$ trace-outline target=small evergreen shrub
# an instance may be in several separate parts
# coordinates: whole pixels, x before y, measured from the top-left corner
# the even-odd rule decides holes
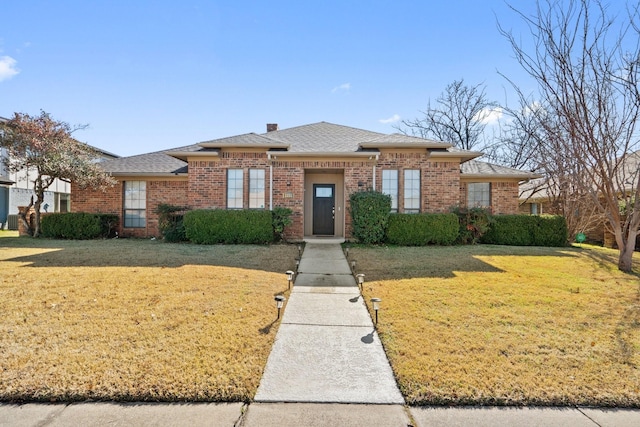
[[[110,237],[115,230],[119,217],[114,214],[100,214],[76,212],[72,213],[54,213],[41,215],[41,232],[44,237],[60,239],[85,240]]]
[[[375,244],[380,243],[384,240],[387,224],[391,209],[391,196],[375,191],[354,192],[350,197],[350,211],[352,219],[353,235],[359,242],[366,244]]]
[[[271,211],[272,217],[273,239],[274,242],[281,241],[285,241],[284,235],[284,231],[286,227],[292,224],[292,218],[291,220],[292,211],[291,209],[282,207],[276,207]]]
[[[272,215],[270,210],[217,210],[193,210],[185,213],[184,218],[185,236],[194,243],[203,244],[264,244],[273,241]]]
[[[468,208],[454,207],[451,211],[458,217],[459,229],[457,243],[462,244],[474,244],[478,243],[483,235],[489,230],[491,223],[491,217],[488,210],[481,208]]]
[[[492,223],[490,229],[482,238],[482,243],[493,244],[521,246],[538,246],[559,247],[567,245],[568,237],[568,230],[565,218],[561,216],[543,215],[539,216],[533,215],[497,215],[492,217]]]
[[[447,245],[453,244],[458,236],[458,217],[454,214],[436,214],[425,213],[421,214],[391,214],[389,218],[385,241],[391,244],[406,246],[421,246],[430,244]]]
[[[159,230],[165,241],[170,242],[177,242],[186,241],[187,239],[184,226],[184,213],[190,209],[185,206],[176,206],[168,204],[159,204],[155,211],[158,215],[158,222]]]

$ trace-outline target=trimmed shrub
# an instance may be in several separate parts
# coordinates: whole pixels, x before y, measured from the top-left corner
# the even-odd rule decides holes
[[[391,214],[389,218],[385,241],[391,244],[407,246],[421,246],[431,244],[448,245],[453,244],[458,236],[458,217],[454,214],[434,214],[425,213],[421,214]]]
[[[492,223],[490,229],[482,238],[482,243],[519,246],[538,246],[559,247],[567,245],[568,237],[568,230],[565,218],[561,216],[541,215],[497,215],[492,217]]]
[[[187,239],[184,226],[184,213],[190,209],[185,206],[177,206],[166,204],[159,204],[154,212],[158,214],[158,224],[159,230],[165,241],[170,242],[177,242],[186,241]]]
[[[104,214],[84,213],[81,212],[77,213],[53,213],[43,215],[41,219],[41,230],[43,237],[62,239],[84,240],[100,238],[106,238],[111,236],[119,219],[117,215],[113,214]]]
[[[381,243],[384,239],[391,208],[391,196],[375,191],[354,192],[350,197],[350,211],[352,219],[353,235],[359,242],[366,244],[372,244]]]
[[[458,217],[459,229],[457,243],[464,244],[474,244],[478,243],[484,234],[490,229],[491,221],[491,217],[488,210],[481,208],[468,208],[454,207],[451,211]]]
[[[272,215],[273,241],[284,241],[284,231],[286,227],[293,223],[291,218],[292,212],[292,209],[281,207],[276,207],[271,211]]]
[[[272,215],[270,210],[193,210],[185,213],[183,221],[187,238],[194,243],[203,244],[264,244],[273,241]]]

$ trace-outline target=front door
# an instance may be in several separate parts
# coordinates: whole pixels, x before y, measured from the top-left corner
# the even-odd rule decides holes
[[[315,235],[334,235],[335,203],[335,184],[313,184],[313,220],[312,233]]]

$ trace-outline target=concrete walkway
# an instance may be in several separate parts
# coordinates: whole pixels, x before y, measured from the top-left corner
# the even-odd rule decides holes
[[[256,402],[299,402],[389,404],[403,405],[404,401],[396,382],[372,321],[346,259],[339,244],[307,243],[303,253],[294,286],[284,310],[284,314],[255,399]]]

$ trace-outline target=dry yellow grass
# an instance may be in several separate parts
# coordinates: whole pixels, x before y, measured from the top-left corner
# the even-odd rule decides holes
[[[640,276],[620,273],[615,266],[616,252],[594,247],[553,249],[488,246],[461,247],[391,248],[352,248],[351,253],[357,261],[358,270],[366,274],[364,293],[367,301],[374,296],[382,299],[379,332],[402,391],[409,404],[510,404],[640,406]],[[636,271],[640,271],[640,263],[636,257]]]
[[[0,400],[82,400],[86,399],[200,401],[248,401],[254,397],[277,329],[274,295],[286,291],[287,283],[283,272],[295,265],[296,248],[287,245],[263,246],[198,246],[125,239],[104,241],[70,242],[20,238],[1,238],[0,243]]]

